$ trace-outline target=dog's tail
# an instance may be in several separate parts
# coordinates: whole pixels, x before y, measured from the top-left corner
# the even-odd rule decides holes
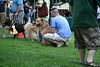
[[[24,26],[26,38],[30,40],[32,39],[34,39],[32,40],[37,39],[38,35],[37,37],[38,32],[39,31],[35,29],[36,27],[31,25],[33,24],[28,22],[28,23],[24,25],[26,26]]]
[[[26,38],[31,39],[30,32],[31,34],[31,28],[30,28],[32,24],[28,22],[27,22],[24,27]]]
[[[25,30],[30,29],[30,27],[32,24],[33,23],[27,22],[24,27]]]

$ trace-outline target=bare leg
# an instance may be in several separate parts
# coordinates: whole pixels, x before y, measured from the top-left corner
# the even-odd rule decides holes
[[[45,39],[46,41],[51,42],[57,44],[57,47],[61,47],[62,45],[62,44],[56,41],[49,39]]]
[[[85,53],[86,49],[79,49],[79,53],[80,59],[80,63],[84,63],[85,57]]]
[[[88,55],[87,61],[89,62],[93,62],[93,58],[96,51],[97,50],[89,50]]]
[[[6,26],[2,28],[3,32],[3,38],[5,38]]]

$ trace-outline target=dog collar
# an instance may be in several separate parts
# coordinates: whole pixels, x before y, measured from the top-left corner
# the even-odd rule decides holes
[[[42,28],[43,29],[49,26],[49,25],[46,26]]]

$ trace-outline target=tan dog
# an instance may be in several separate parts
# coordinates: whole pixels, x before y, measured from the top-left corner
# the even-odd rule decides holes
[[[24,28],[25,30],[26,38],[32,41],[39,39],[38,35],[39,29],[39,27],[33,26],[32,25],[32,24],[28,22],[29,23],[25,24]]]
[[[44,40],[44,35],[48,33],[50,33],[50,28],[49,24],[45,22],[42,18],[38,18],[37,20],[36,18],[36,26],[41,28],[42,40],[41,44],[44,45],[46,45],[47,42]],[[56,32],[56,31],[55,30],[55,32]]]

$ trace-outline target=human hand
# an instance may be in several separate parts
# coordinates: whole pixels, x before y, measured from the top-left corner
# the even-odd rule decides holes
[[[19,14],[17,12],[13,15],[17,16]]]
[[[4,12],[4,13],[6,17],[6,12]]]

